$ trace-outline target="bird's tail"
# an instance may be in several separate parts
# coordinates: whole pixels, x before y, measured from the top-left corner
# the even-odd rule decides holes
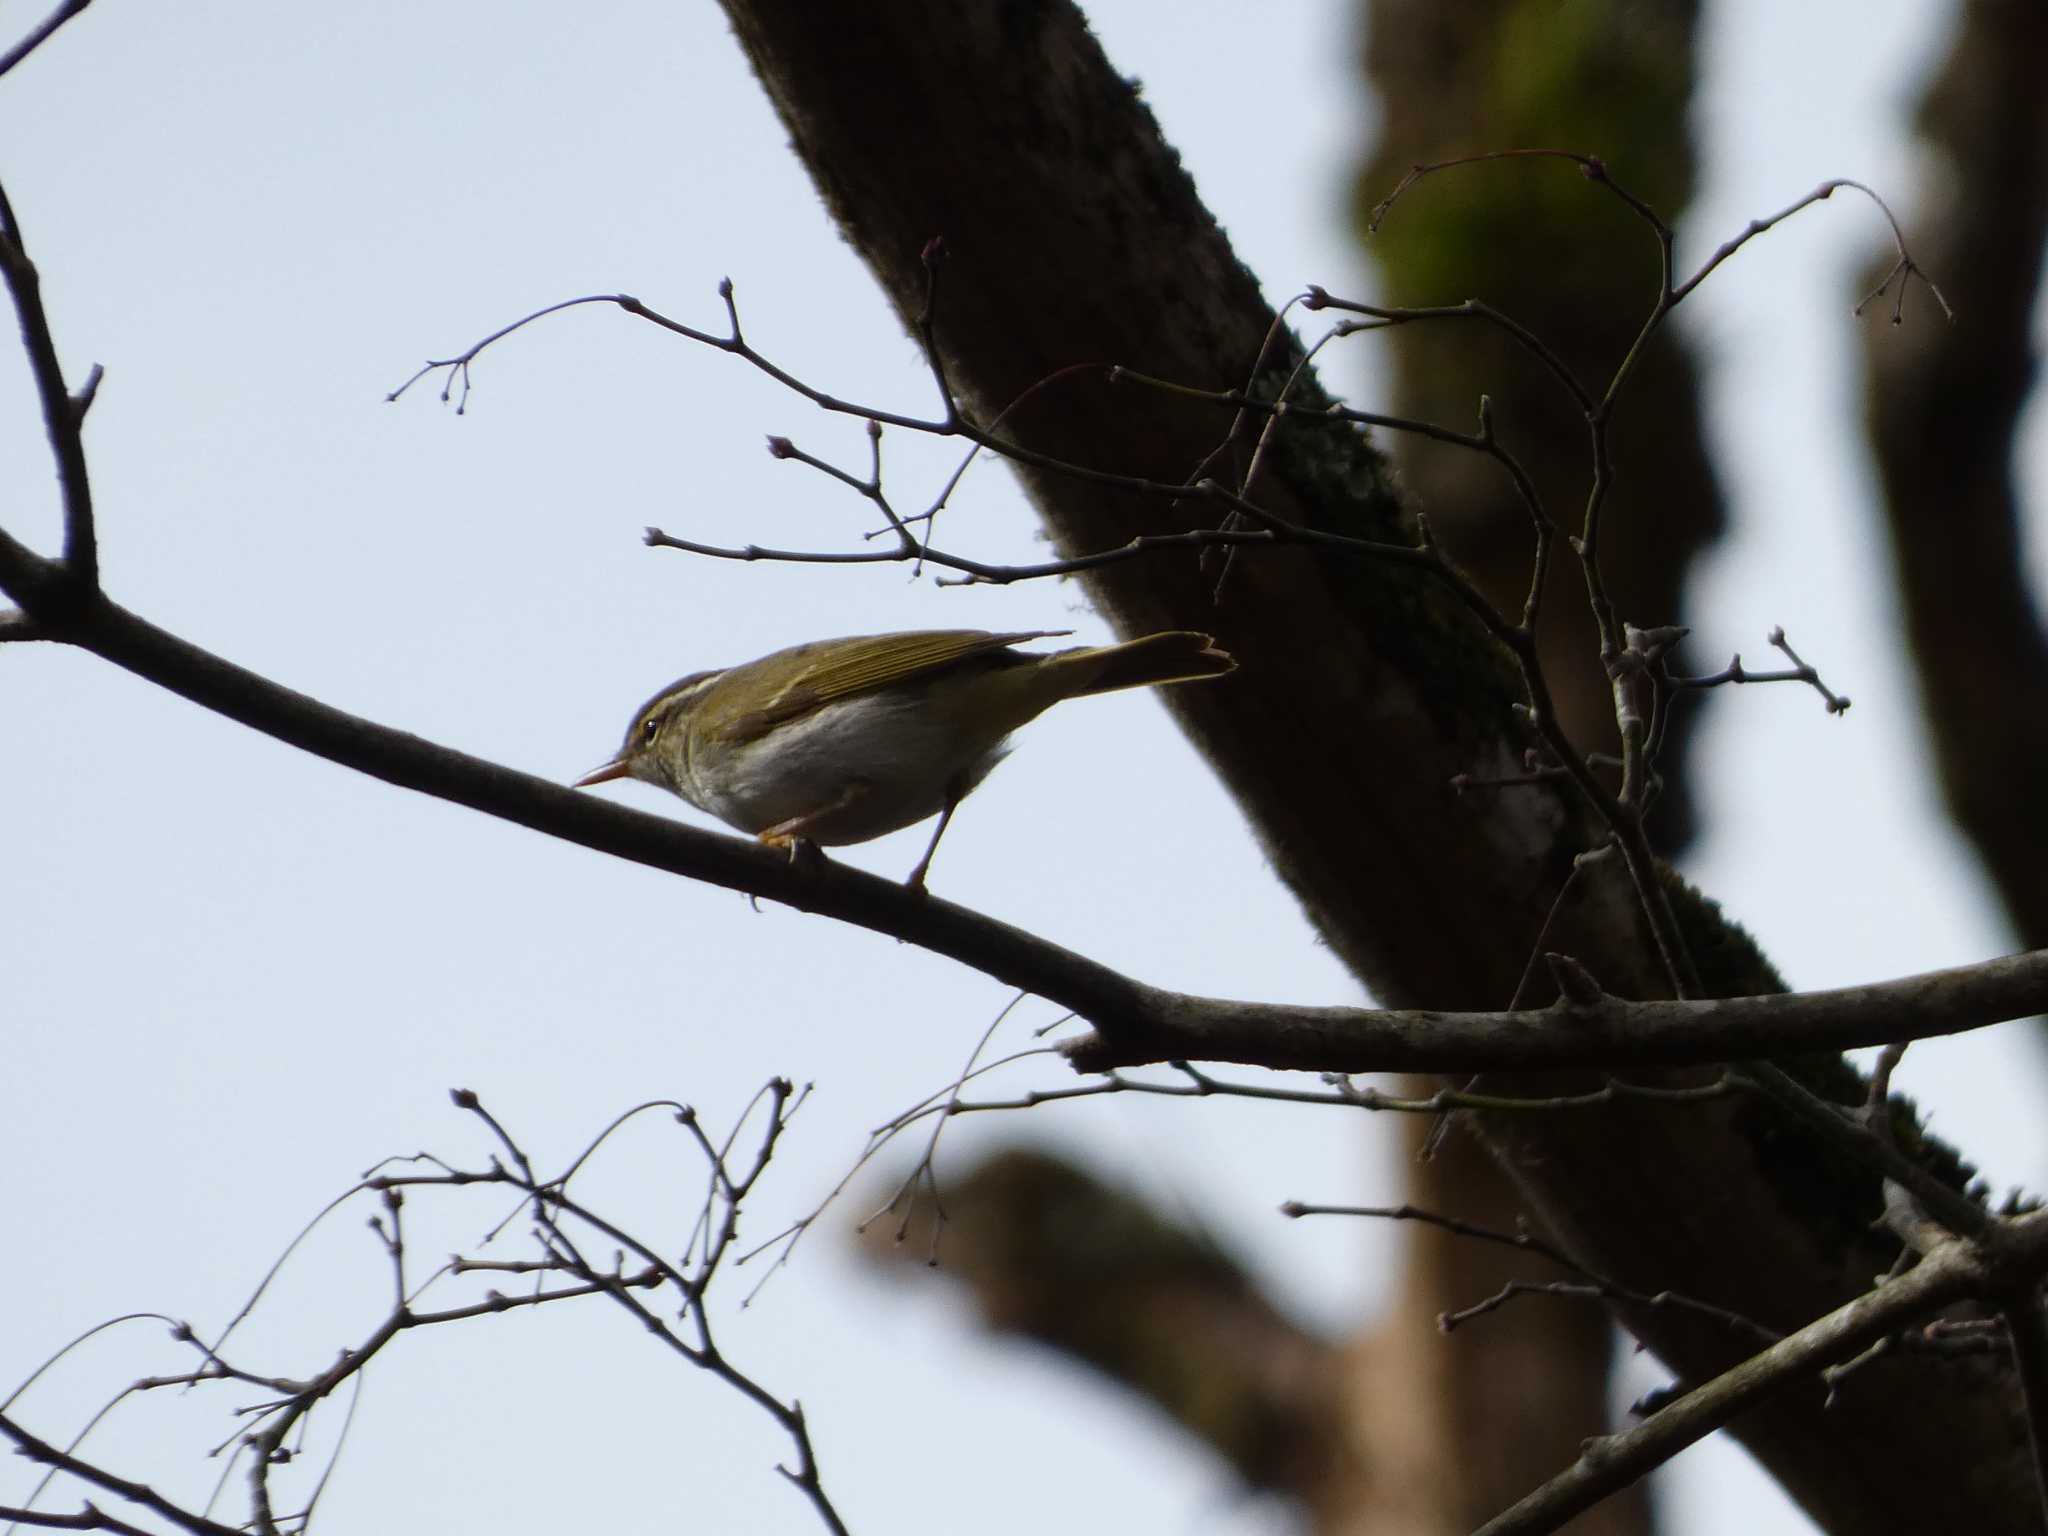
[[[1058,655],[1070,682],[1086,676],[1088,680],[1065,695],[1075,697],[1136,687],[1158,685],[1220,677],[1237,669],[1233,656],[1217,647],[1212,636],[1192,631],[1163,631],[1111,646],[1075,649]]]

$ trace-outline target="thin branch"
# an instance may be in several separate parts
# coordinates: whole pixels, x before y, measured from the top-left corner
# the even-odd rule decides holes
[[[995,564],[949,553],[925,544],[876,550],[839,552],[780,549],[751,545],[731,547],[706,544],[675,537],[656,527],[648,527],[642,541],[652,547],[669,548],[713,558],[744,562],[765,561],[786,563],[859,565],[901,563],[925,564],[962,573],[968,582],[993,585],[1060,577],[1097,569],[1171,549],[1199,549],[1222,546],[1277,545],[1284,540],[1269,529],[1193,529],[1171,534],[1139,535],[1120,546],[1083,556],[1026,564]]]
[[[1625,1432],[1589,1441],[1575,1464],[1481,1528],[1477,1536],[1533,1536],[1562,1528],[1566,1522],[1651,1471],[1761,1401],[1954,1302],[1985,1293],[1996,1284],[1984,1254],[1974,1245],[1958,1239],[1908,1273],[1858,1298],[1661,1409],[1642,1424]],[[2048,1213],[2033,1213],[2007,1223],[2007,1262],[2030,1267],[2048,1263]]]
[[[1895,279],[1901,283],[1892,323],[1900,323],[1907,279],[1917,275],[1926,285],[1947,318],[1953,322],[1954,312],[1940,289],[1911,256],[1900,223],[1888,204],[1876,191],[1860,181],[1840,177],[1824,183],[1772,215],[1751,222],[1743,231],[1715,250],[1694,275],[1671,290],[1672,303],[1679,302],[1748,241],[1817,202],[1828,200],[1836,190],[1850,189],[1861,193],[1875,204],[1889,225],[1895,242],[1896,259],[1885,279],[1854,308],[1859,315],[1867,305],[1885,293]]]
[[[942,354],[935,341],[935,324],[940,276],[947,253],[942,237],[935,236],[926,242],[919,255],[926,281],[923,298],[913,322],[913,327],[949,423],[957,424],[961,419],[956,396],[947,374]],[[737,330],[736,315],[733,326]]]
[[[1499,444],[1493,432],[1490,401],[1482,396],[1478,411],[1479,431],[1465,432],[1420,419],[1392,415],[1336,404],[1325,407],[1292,406],[1283,394],[1271,400],[1261,398],[1244,389],[1215,390],[1186,386],[1121,367],[1112,370],[1113,380],[1132,382],[1177,396],[1236,409],[1241,415],[1257,413],[1267,417],[1269,428],[1284,421],[1343,422],[1413,435],[1481,454],[1501,464],[1540,534],[1555,528],[1531,476],[1515,456]],[[1268,438],[1262,432],[1252,464],[1236,494],[1248,498]],[[1325,300],[1332,308],[1343,301]]]
[[[1740,233],[1721,243],[1692,276],[1679,283],[1666,278],[1663,295],[1670,305],[1682,301],[1722,264],[1753,239],[1814,204],[1828,200],[1836,190],[1849,189],[1862,193],[1877,206],[1891,228],[1898,257],[1887,279],[1857,307],[1857,312],[1885,291],[1893,277],[1917,274],[1927,285],[1949,319],[1954,315],[1944,296],[1909,253],[1901,225],[1884,199],[1865,183],[1844,177],[1824,182],[1774,214],[1752,220]],[[1560,160],[1575,165],[1585,178],[1613,194],[1650,228],[1662,245],[1669,245],[1674,233],[1649,204],[1612,178],[1602,158],[1579,152],[1547,148],[1526,148],[1478,153],[1414,167],[1387,197],[1372,209],[1368,219],[1368,230],[1375,233],[1395,202],[1419,181],[1439,172],[1502,160],[1532,158]]]
[[[86,9],[92,0],[64,0],[55,10],[11,48],[0,54],[0,77],[3,77],[38,49],[61,27]]]
[[[1726,685],[1782,683],[1801,683],[1812,687],[1820,694],[1829,714],[1844,714],[1851,705],[1850,698],[1835,693],[1824,684],[1817,671],[1790,647],[1782,627],[1773,626],[1767,640],[1795,664],[1790,668],[1776,671],[1758,672],[1745,669],[1739,652],[1720,672],[1695,676],[1665,676],[1665,684],[1673,689],[1700,690]]]
[[[1291,1218],[1319,1215],[1339,1215],[1419,1222],[1465,1238],[1535,1254],[1581,1277],[1586,1284],[1572,1289],[1513,1280],[1493,1297],[1460,1311],[1439,1314],[1439,1328],[1448,1333],[1463,1321],[1495,1309],[1513,1294],[1534,1293],[1583,1295],[1640,1307],[1687,1310],[1712,1319],[1769,1345],[1778,1342],[1784,1335],[1745,1315],[1668,1289],[1654,1293],[1632,1290],[1587,1268],[1553,1244],[1521,1226],[1510,1233],[1408,1204],[1392,1207],[1320,1205],[1289,1200],[1279,1210]]]
[[[1204,500],[1241,514],[1278,541],[1421,565],[1446,580],[1492,629],[1507,627],[1482,596],[1434,548],[1375,542],[1293,523],[1211,479],[1190,484],[1104,470],[1064,460],[999,437],[956,415],[938,419],[922,418],[850,401],[804,382],[757,351],[743,338],[728,283],[720,285],[730,316],[729,334],[722,336],[673,320],[626,294],[586,295],[547,306],[498,329],[454,357],[430,361],[385,398],[395,402],[428,373],[444,369],[464,381],[465,401],[470,367],[485,349],[541,318],[583,305],[610,304],[684,338],[740,358],[786,388],[824,410],[932,436],[964,438],[1019,465],[1055,473],[1091,484],[1174,501]],[[677,540],[650,528],[648,543],[729,559],[865,564],[909,557],[904,553],[839,555],[753,548],[734,550]],[[867,494],[865,481],[793,449],[787,439],[775,438],[770,447],[777,457],[796,458]],[[1049,563],[1038,574],[1060,574],[1089,567]],[[1260,542],[1220,537],[1211,529],[1205,542]],[[974,573],[975,563],[953,557],[953,566]],[[1101,562],[1129,557],[1120,553],[1082,558]],[[1002,576],[1003,567],[986,567],[993,579],[1022,579]]]
[[[458,411],[465,409],[471,371],[478,357],[491,346],[541,319],[577,307],[609,304],[683,338],[739,357],[781,385],[828,412],[860,416],[890,425],[945,436],[958,434],[960,426],[943,418],[932,419],[879,410],[851,402],[805,383],[754,349],[743,337],[730,278],[722,281],[718,291],[728,313],[728,332],[722,336],[687,325],[655,311],[628,293],[587,294],[545,306],[493,331],[453,357],[430,360],[385,397],[394,403],[432,372],[447,370],[451,381],[459,377],[463,382],[463,395],[457,402]],[[450,400],[450,386],[444,386],[440,398]]]
[[[1598,1090],[1543,1096],[1494,1094],[1445,1087],[1422,1096],[1403,1096],[1354,1085],[1346,1074],[1321,1073],[1327,1089],[1297,1089],[1218,1078],[1182,1060],[1166,1063],[1185,1079],[1170,1083],[1129,1077],[1115,1071],[1085,1083],[1065,1088],[1029,1090],[1007,1099],[963,1099],[946,1107],[930,1102],[902,1116],[902,1125],[940,1111],[953,1115],[1023,1110],[1054,1103],[1126,1093],[1185,1099],[1220,1097],[1391,1113],[1434,1116],[1465,1109],[1504,1113],[1576,1111],[1609,1106],[1627,1099],[1663,1103],[1695,1103],[1725,1097],[1741,1086],[1728,1074],[1711,1082],[1686,1086],[1635,1084],[1609,1077]]]
[[[13,1388],[0,1402],[0,1413],[10,1410],[22,1395],[69,1354],[100,1334],[131,1322],[151,1321],[163,1324],[175,1334],[185,1326],[167,1314],[149,1311],[136,1311],[106,1319],[85,1330],[55,1350]]]
[[[50,1529],[111,1531],[128,1536],[157,1536],[156,1532],[144,1527],[131,1524],[101,1510],[88,1501],[83,1504],[79,1513],[68,1515],[9,1506],[0,1506],[0,1520]]]
[[[934,1106],[931,1131],[922,1154],[885,1205],[856,1226],[856,1232],[864,1232],[867,1226],[882,1215],[901,1208],[902,1214],[894,1240],[904,1242],[916,1213],[916,1193],[920,1183],[930,1190],[933,1212],[931,1246],[927,1263],[937,1265],[939,1240],[948,1219],[937,1176],[936,1157],[941,1135],[958,1107],[965,1084],[976,1075],[979,1059],[996,1032],[1030,994],[1020,990],[1003,1006],[978,1037],[962,1069],[945,1092],[942,1104]]]
[[[144,1484],[122,1478],[39,1438],[5,1414],[0,1412],[0,1435],[13,1442],[18,1452],[33,1462],[51,1467],[148,1510],[194,1536],[246,1536],[237,1527],[221,1524],[177,1505]]]
[[[1897,278],[1901,288],[1893,322],[1900,320],[1907,279],[1919,272],[1891,210],[1865,185],[1844,179],[1826,183],[1780,212],[1754,222],[1710,256],[1697,273],[1681,283],[1674,276],[1674,232],[1648,203],[1612,179],[1599,157],[1564,150],[1532,148],[1469,155],[1415,167],[1373,211],[1368,225],[1375,230],[1395,202],[1415,183],[1438,172],[1501,160],[1531,158],[1562,160],[1622,201],[1650,230],[1656,242],[1659,266],[1658,298],[1596,403],[1558,368],[1553,368],[1584,412],[1590,432],[1593,476],[1574,549],[1580,558],[1590,604],[1601,638],[1601,656],[1615,678],[1623,754],[1622,787],[1611,797],[1588,779],[1579,785],[1598,815],[1606,820],[1625,859],[1671,989],[1680,998],[1698,995],[1697,973],[1655,872],[1654,862],[1642,828],[1642,814],[1658,788],[1649,753],[1655,734],[1646,715],[1629,710],[1621,667],[1627,662],[1623,625],[1606,587],[1599,556],[1602,515],[1613,477],[1608,431],[1615,404],[1670,312],[1747,241],[1844,186],[1861,191],[1876,201],[1893,229],[1899,257],[1877,294]],[[1546,722],[1546,736],[1561,762],[1574,766],[1575,757],[1553,724]],[[1522,665],[1533,703],[1540,705],[1541,674],[1525,659]],[[1548,349],[1507,323],[1508,332],[1543,359]],[[1443,306],[1435,313],[1458,314],[1456,306]],[[1371,306],[1353,306],[1367,313],[1377,313]],[[1945,311],[1946,301],[1929,281]]]
[[[1468,300],[1455,304],[1420,306],[1384,306],[1333,296],[1318,285],[1310,285],[1303,307],[1313,311],[1328,309],[1370,316],[1388,327],[1437,320],[1475,319],[1500,329],[1553,375],[1583,412],[1594,410],[1596,400],[1561,356],[1527,326],[1482,300]]]
[[[1609,177],[1604,161],[1597,156],[1553,148],[1529,147],[1473,153],[1432,163],[1414,165],[1390,194],[1373,207],[1368,216],[1368,231],[1375,234],[1395,202],[1419,181],[1440,172],[1500,161],[1527,159],[1551,159],[1573,164],[1586,179],[1605,187],[1626,204],[1655,231],[1662,234],[1669,232],[1652,208]]]
[[[777,1078],[758,1093],[721,1143],[715,1144],[686,1112],[678,1113],[707,1169],[708,1200],[719,1212],[701,1222],[710,1232],[693,1264],[679,1265],[568,1194],[569,1180],[637,1109],[616,1118],[560,1176],[543,1180],[517,1138],[469,1091],[455,1090],[454,1103],[478,1118],[500,1150],[483,1171],[465,1170],[426,1156],[394,1161],[429,1165],[431,1172],[370,1174],[351,1192],[380,1202],[368,1225],[384,1248],[392,1270],[391,1298],[384,1316],[321,1371],[303,1379],[261,1375],[233,1365],[185,1325],[172,1322],[173,1337],[200,1355],[197,1369],[134,1381],[98,1412],[68,1447],[51,1446],[8,1415],[15,1399],[42,1374],[40,1370],[0,1405],[0,1434],[49,1472],[28,1501],[32,1505],[59,1472],[113,1492],[196,1536],[252,1530],[264,1536],[303,1531],[330,1480],[354,1419],[364,1370],[386,1348],[415,1329],[448,1325],[557,1302],[600,1296],[623,1306],[692,1365],[710,1373],[768,1411],[790,1436],[796,1466],[777,1468],[806,1494],[829,1531],[846,1530],[820,1481],[813,1444],[800,1405],[783,1402],[725,1358],[714,1345],[706,1307],[708,1290],[736,1235],[740,1205],[762,1175],[801,1095]],[[239,1527],[210,1519],[220,1488],[203,1513],[195,1513],[77,1454],[84,1439],[125,1397],[162,1388],[197,1389],[220,1381],[257,1386],[274,1397],[232,1410],[241,1424],[215,1451],[228,1454],[222,1479],[239,1470],[248,1487],[249,1519]],[[414,1292],[406,1280],[404,1217],[408,1192],[463,1189],[475,1185],[518,1190],[532,1212],[542,1252],[539,1260],[452,1259]],[[304,1505],[289,1514],[278,1509],[273,1481],[279,1469],[305,1461],[312,1415],[345,1386],[351,1395],[340,1433]],[[535,1287],[523,1296],[488,1293],[482,1300],[427,1310],[415,1302],[438,1278],[481,1272],[532,1276]],[[568,1224],[584,1227],[619,1245],[612,1269],[599,1269],[584,1257]],[[59,1528],[134,1530],[89,1508],[86,1517],[24,1514],[27,1523]],[[677,1333],[669,1303],[642,1304],[635,1295],[675,1287],[681,1316],[698,1334],[695,1343]],[[766,1107],[766,1123],[750,1156],[734,1151],[758,1108]],[[286,1259],[280,1257],[256,1291],[260,1299]],[[303,1230],[285,1251],[288,1258],[306,1236]],[[627,1272],[625,1255],[637,1257],[640,1268]],[[337,1208],[330,1202],[306,1230]],[[556,1276],[579,1284],[548,1284]]]

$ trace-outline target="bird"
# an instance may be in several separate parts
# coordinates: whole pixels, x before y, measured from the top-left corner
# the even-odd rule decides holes
[[[689,674],[662,689],[636,711],[615,756],[574,782],[579,788],[630,777],[665,789],[731,827],[788,850],[862,843],[937,815],[933,837],[905,884],[922,892],[937,846],[958,806],[1005,755],[1008,736],[1057,702],[1093,694],[1221,677],[1234,670],[1237,662],[1206,633],[1167,630],[1110,645],[1028,653],[1015,647],[1072,631],[923,630],[820,640],[794,645],[743,664]]]

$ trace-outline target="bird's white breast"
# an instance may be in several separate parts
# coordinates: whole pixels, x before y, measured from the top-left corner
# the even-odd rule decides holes
[[[929,696],[921,691],[865,694],[828,703],[774,728],[758,740],[691,752],[681,790],[693,804],[742,831],[757,832],[797,818],[822,814],[808,835],[812,841],[832,845],[863,842],[935,815],[951,797],[974,787],[1002,756],[1002,736],[956,722],[954,711],[935,709]]]

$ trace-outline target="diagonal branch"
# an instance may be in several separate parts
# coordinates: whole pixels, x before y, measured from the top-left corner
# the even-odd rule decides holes
[[[611,803],[343,712],[221,659],[104,600],[85,618],[56,619],[52,633],[220,714],[330,761],[623,859],[793,906],[926,947],[1075,1011],[1095,1030],[1065,1047],[1069,1060],[1086,1071],[1183,1058],[1344,1073],[1678,1066],[1839,1049],[1959,1032],[2048,1010],[2048,950],[1893,981],[1819,992],[1729,999],[1628,1001],[1603,993],[1542,1008],[1501,1011],[1308,1007],[1201,997],[1153,987],[998,920],[838,864],[796,866],[774,850]],[[0,586],[33,608],[52,566],[0,532]]]
[[[142,1507],[193,1536],[245,1536],[239,1527],[223,1524],[182,1508],[146,1485],[120,1477],[41,1439],[6,1415],[0,1413],[0,1436],[12,1442],[17,1452],[29,1460],[63,1472]]]
[[[0,76],[6,75],[38,49],[65,24],[86,9],[92,0],[62,0],[55,10],[12,47],[0,54]]]
[[[1576,1464],[1486,1525],[1477,1536],[1527,1536],[1559,1529],[1572,1517],[1643,1476],[1753,1406],[1949,1304],[1993,1289],[1983,1253],[1967,1242],[1952,1241],[1913,1270],[1846,1305],[1660,1410],[1638,1428],[1589,1443]],[[2006,1259],[2037,1271],[2048,1262],[2048,1213],[2034,1213],[2010,1223]]]

